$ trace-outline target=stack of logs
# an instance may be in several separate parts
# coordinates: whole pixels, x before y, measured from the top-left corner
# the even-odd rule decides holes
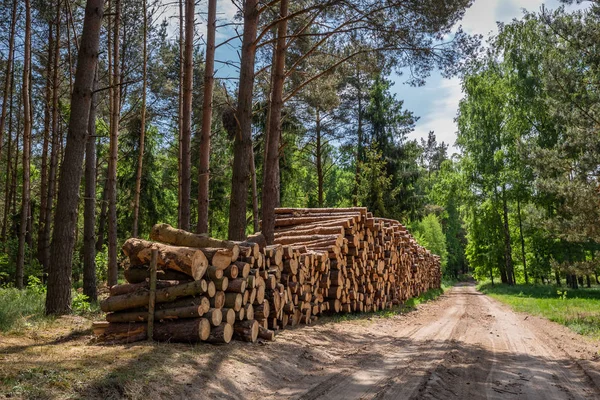
[[[109,297],[101,303],[101,309],[107,313],[107,325],[100,329],[104,340],[118,342],[142,340],[147,337],[148,302],[150,295],[150,261],[152,249],[158,250],[155,301],[153,339],[163,341],[228,343],[232,338],[254,342],[259,338],[272,341],[275,332],[288,326],[313,323],[323,313],[375,311],[390,308],[430,289],[440,287],[441,277],[439,258],[417,244],[405,228],[397,221],[373,217],[365,208],[327,209],[300,209],[276,208],[275,244],[267,246],[261,234],[252,235],[244,242],[223,241],[175,229],[165,224],[156,225],[151,232],[153,242],[132,238],[125,242],[123,250],[130,260],[124,274],[128,284],[112,286]]]

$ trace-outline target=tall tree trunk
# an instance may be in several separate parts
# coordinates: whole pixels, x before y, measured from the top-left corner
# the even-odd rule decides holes
[[[272,244],[274,240],[275,214],[275,208],[279,206],[279,151],[283,103],[283,94],[285,79],[285,63],[287,28],[287,19],[289,0],[280,0],[280,16],[281,20],[278,24],[277,38],[273,70],[273,83],[271,89],[271,95],[268,132],[266,144],[267,148],[264,167],[265,171],[262,192],[262,231],[268,244]]]
[[[44,237],[46,221],[46,212],[48,197],[48,192],[47,188],[48,182],[47,178],[48,174],[48,153],[50,138],[51,115],[52,93],[52,80],[51,76],[52,66],[52,60],[54,52],[54,47],[53,43],[54,39],[53,22],[50,20],[48,24],[48,50],[46,68],[46,81],[45,96],[44,119],[42,155],[40,179],[40,209],[38,223],[37,257],[41,265],[45,267],[44,262],[44,251],[45,241]],[[46,272],[44,269],[44,277]]]
[[[23,159],[22,172],[23,176],[22,183],[21,214],[16,269],[15,286],[21,290],[23,286],[26,238],[29,219],[30,207],[30,164],[32,120],[30,84],[31,66],[31,9],[30,0],[25,0],[25,15],[26,19],[24,49],[22,86],[24,127],[23,138]]]
[[[318,201],[319,207],[323,208],[324,201],[323,197],[324,185],[324,181],[322,159],[321,126],[320,108],[317,105],[316,112],[316,125],[315,129],[316,137],[316,161],[318,184]]]
[[[260,231],[259,222],[258,192],[257,189],[257,178],[255,162],[254,150],[252,147],[250,154],[250,171],[251,175],[252,195],[252,202],[253,224],[253,233],[256,233]]]
[[[0,159],[3,146],[3,137],[8,105],[8,96],[13,94],[11,90],[9,94],[9,87],[13,85],[11,84],[13,73],[14,41],[15,36],[17,12],[17,0],[13,0],[13,5],[11,13],[11,29],[9,37],[9,42],[8,57],[6,64],[2,106],[0,117]]]
[[[0,233],[0,241],[5,242],[7,237],[7,231],[11,198],[12,197],[11,184],[12,174],[17,173],[12,171],[12,164],[11,160],[12,150],[13,115],[14,95],[13,96],[15,77],[13,72],[11,74],[10,84],[8,89],[10,94],[8,117],[9,118],[8,125],[8,144],[6,154],[6,176],[5,187],[4,208],[1,232]],[[10,57],[14,57],[14,45],[11,52],[13,53]],[[0,151],[0,159],[1,157],[1,149]]]
[[[512,261],[512,253],[510,233],[509,227],[508,212],[508,208],[506,194],[506,189],[503,183],[502,191],[503,213],[503,226],[505,242],[505,257],[507,278],[510,285],[515,285],[514,269]]]
[[[95,262],[96,250],[95,252],[96,192],[96,130],[95,126],[96,120],[97,95],[93,92],[90,106],[88,128],[88,136],[86,145],[85,172],[84,207],[84,233],[83,256],[83,292],[91,301],[97,301],[96,263]],[[97,66],[93,89],[97,88]]]
[[[143,159],[145,148],[146,115],[146,102],[147,80],[147,7],[146,0],[142,0],[143,16],[143,61],[142,84],[142,99],[140,129],[140,135],[138,159],[134,199],[134,209],[132,235],[134,237],[138,237],[139,212],[141,189],[141,183],[143,167]]]
[[[98,229],[96,245],[96,251],[99,252],[103,251],[103,248],[105,244],[106,230],[106,225],[108,209],[108,190],[106,185],[103,185],[103,188],[101,204],[101,209],[100,214],[98,220]],[[106,183],[106,177],[105,180]]]
[[[179,78],[179,94],[178,102],[179,100],[178,127],[178,228],[182,228],[182,168],[182,149],[183,115],[183,93],[184,71],[184,13],[183,0],[179,0]]]
[[[183,87],[183,104],[182,108],[183,116],[181,151],[182,160],[181,161],[182,185],[181,204],[181,229],[190,231],[190,207],[191,185],[191,140],[192,118],[192,101],[193,79],[193,55],[194,21],[195,17],[194,8],[195,4],[194,0],[185,0],[185,37],[184,60]]]
[[[50,158],[48,177],[46,209],[39,211],[45,213],[46,224],[44,225],[42,258],[42,265],[46,275],[49,270],[51,248],[50,241],[53,205],[55,200],[59,151],[61,141],[59,129],[60,125],[59,114],[59,92],[60,80],[59,76],[60,52],[61,9],[59,0],[56,6],[56,27],[53,62],[52,105],[52,124]]]
[[[16,207],[17,203],[17,181],[19,158],[20,135],[21,131],[21,118],[18,116],[22,115],[22,96],[18,96],[17,114],[16,123],[16,130],[15,151],[13,167],[13,172],[11,186],[11,193],[12,197],[11,202],[12,210],[12,214],[16,215],[17,211]]]
[[[108,168],[108,286],[116,285],[118,280],[117,245],[117,215],[116,211],[117,195],[117,171],[118,149],[118,139],[120,119],[120,63],[119,59],[120,55],[120,42],[119,38],[120,24],[121,0],[115,0],[113,28],[113,60],[112,82],[113,90],[113,95],[111,108],[112,112],[110,131],[109,159]]]
[[[354,190],[353,197],[353,204],[355,207],[358,206],[358,190],[360,182],[360,163],[363,158],[363,136],[362,103],[362,96],[360,82],[360,74],[357,70],[357,84],[358,102],[357,106],[358,110],[357,133],[357,142],[355,180]]]
[[[216,0],[209,0],[208,5],[207,39],[206,46],[206,58],[204,76],[204,86],[202,116],[202,124],[200,138],[198,189],[198,218],[197,233],[208,233],[209,193],[210,167],[211,133],[211,128],[213,104],[214,70],[215,43],[216,27]]]
[[[522,220],[520,205],[520,201],[521,200],[517,199],[517,207],[519,223],[519,228],[521,245],[521,249],[523,262],[523,266],[525,283],[528,284],[529,282],[526,259],[525,244],[524,237],[523,233]]]
[[[241,63],[237,107],[237,118],[239,126],[234,140],[234,160],[233,164],[228,233],[229,240],[241,240],[245,239],[246,214],[250,168],[248,160],[250,159],[252,150],[252,103],[254,79],[254,71],[256,47],[256,39],[259,15],[258,8],[258,0],[246,0],[243,11],[244,17],[244,23],[241,56]]]
[[[87,0],[81,42],[81,47],[79,53],[74,88],[71,98],[71,108],[66,147],[59,180],[59,192],[55,216],[52,246],[52,262],[49,266],[49,271],[46,302],[46,314],[63,314],[70,311],[71,301],[71,274],[74,245],[74,232],[76,228],[77,210],[79,199],[79,187],[81,182],[82,168],[88,133],[88,127],[94,77],[98,58],[100,31],[104,7],[104,0]]]

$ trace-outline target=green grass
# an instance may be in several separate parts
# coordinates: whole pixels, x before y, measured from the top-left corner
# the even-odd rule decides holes
[[[15,288],[0,288],[0,332],[17,331],[30,327],[48,317],[44,317],[45,294],[29,289],[20,290]]]
[[[500,284],[492,285],[488,282],[478,284],[478,289],[482,292],[512,307],[515,311],[527,313],[543,317],[566,326],[577,333],[594,338],[600,339],[600,287],[574,289],[564,288],[548,285],[521,285],[511,286]]]

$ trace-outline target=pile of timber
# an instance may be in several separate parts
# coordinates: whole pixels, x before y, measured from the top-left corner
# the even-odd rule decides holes
[[[150,241],[135,238],[127,239],[122,248],[129,261],[124,273],[127,284],[111,286],[109,297],[100,303],[101,308],[106,314],[106,323],[94,325],[102,341],[117,343],[145,340],[148,336],[148,318],[153,319],[152,338],[157,341],[227,343],[234,339],[255,343],[259,337],[271,341],[275,333],[267,329],[266,319],[270,313],[269,304],[265,297],[267,284],[259,272],[258,266],[263,264],[265,258],[259,246],[265,241],[262,235],[255,235],[244,242],[224,241],[175,229],[164,223],[153,227]],[[151,284],[153,280],[151,264],[153,250],[156,254],[155,285]]]
[[[306,209],[278,208],[276,212],[274,245],[267,245],[262,234],[253,235],[244,242],[223,241],[177,229],[165,224],[155,225],[151,233],[152,242],[133,238],[125,242],[123,249],[130,261],[123,275],[129,283],[112,287],[108,298],[101,303],[102,310],[107,312],[106,323],[97,329],[103,339],[112,342],[128,342],[145,339],[148,335],[148,318],[151,313],[155,321],[152,332],[153,339],[163,341],[228,343],[232,338],[252,342],[260,338],[272,340],[276,332],[290,326],[314,323],[321,314],[376,311],[390,308],[441,284],[440,259],[416,243],[404,226],[397,221],[375,217],[364,208],[324,209]],[[156,290],[152,291],[150,265],[152,250],[157,252]],[[154,309],[150,304],[150,298],[154,298]]]

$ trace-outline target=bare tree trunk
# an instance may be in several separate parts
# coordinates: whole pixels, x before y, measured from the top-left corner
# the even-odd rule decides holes
[[[184,65],[184,21],[183,0],[179,0],[179,62],[180,66],[179,73],[179,95],[178,134],[178,228],[182,229],[182,158],[182,143],[183,121],[183,99]]]
[[[272,244],[274,239],[275,215],[275,208],[279,206],[279,148],[281,133],[281,126],[283,103],[283,92],[285,80],[285,63],[287,28],[287,19],[289,0],[280,0],[280,18],[283,18],[278,24],[277,40],[274,60],[273,81],[271,92],[270,112],[269,114],[267,143],[265,144],[268,148],[264,167],[266,171],[264,175],[264,179],[262,193],[262,232],[265,237],[268,244]]]
[[[200,139],[200,152],[198,186],[198,218],[197,233],[208,233],[209,193],[210,167],[211,133],[211,127],[213,106],[214,68],[216,24],[216,0],[209,0],[208,5],[207,39],[206,50],[206,58],[204,76],[204,87],[202,117],[202,123]]]
[[[252,138],[251,134],[252,124],[252,103],[254,79],[254,71],[256,47],[256,39],[259,15],[258,8],[258,0],[246,0],[244,7],[244,24],[241,57],[240,79],[239,81],[237,118],[239,126],[234,143],[234,156],[230,205],[228,234],[229,240],[241,240],[245,239],[246,213],[250,170],[248,161],[252,150]]]
[[[113,60],[112,58],[113,65],[112,78],[113,94],[111,110],[112,116],[110,130],[109,162],[108,165],[108,285],[111,286],[117,284],[118,277],[117,248],[117,216],[116,212],[117,194],[117,171],[118,149],[118,139],[120,119],[120,67],[119,62],[120,42],[119,38],[120,24],[121,0],[115,0],[113,35]]]
[[[529,282],[527,267],[526,259],[525,244],[523,233],[522,220],[520,204],[520,200],[518,198],[517,201],[517,207],[519,223],[519,228],[521,245],[521,249],[523,262],[523,266],[525,283],[528,284]]]
[[[108,208],[108,190],[105,184],[103,190],[101,205],[101,209],[98,224],[98,234],[96,245],[96,251],[99,252],[103,251],[104,243],[105,245],[106,228],[106,224]]]
[[[358,105],[357,138],[356,166],[355,175],[355,181],[353,197],[353,205],[358,207],[358,192],[360,177],[360,163],[363,158],[363,136],[362,103],[362,96],[360,84],[360,75],[357,71],[357,81]]]
[[[50,240],[52,215],[53,205],[55,200],[57,175],[59,152],[60,143],[59,120],[59,89],[60,81],[59,76],[60,54],[60,42],[61,16],[60,1],[57,2],[56,19],[56,28],[53,65],[53,78],[52,89],[53,93],[52,106],[52,134],[50,154],[50,163],[48,175],[48,191],[45,211],[44,209],[46,223],[44,226],[42,259],[42,265],[45,273],[47,274],[49,270],[50,256],[51,251]]]
[[[9,37],[9,41],[8,58],[6,62],[5,77],[2,106],[0,117],[0,159],[1,157],[1,153],[3,146],[3,136],[6,119],[8,102],[9,86],[14,85],[10,82],[12,81],[13,72],[14,42],[16,25],[17,11],[17,0],[13,0],[13,5],[11,15],[11,29]],[[12,91],[9,92],[12,96]]]
[[[23,176],[22,185],[21,214],[16,269],[15,286],[21,290],[23,286],[26,238],[30,209],[30,164],[32,120],[30,82],[31,68],[31,9],[30,0],[25,0],[25,9],[26,19],[24,49],[22,90],[24,127],[23,138],[23,159],[22,172]]]
[[[8,126],[8,145],[6,153],[7,154],[6,161],[6,174],[5,189],[4,208],[1,233],[0,238],[2,242],[6,241],[7,228],[8,224],[8,218],[12,194],[11,185],[10,185],[12,176],[11,173],[14,174],[17,172],[12,172],[12,166],[11,157],[12,151],[13,113],[14,95],[13,95],[15,76],[14,78],[14,73],[11,73],[10,85],[8,89],[10,94],[9,108],[8,115],[9,119]],[[14,45],[12,51],[13,54],[9,57],[14,57]],[[1,149],[0,151],[0,159],[1,157]]]
[[[194,27],[194,0],[185,0],[185,37],[184,60],[183,85],[183,99],[182,112],[183,124],[182,129],[181,152],[182,158],[181,163],[182,183],[181,187],[182,191],[181,198],[181,229],[188,231],[190,230],[190,207],[191,185],[191,140],[192,118],[192,100],[193,78],[193,49]]]
[[[259,213],[258,200],[257,183],[257,179],[255,163],[254,150],[250,151],[250,168],[252,183],[251,181],[252,187],[252,203],[253,209],[252,207],[253,213],[253,233],[257,233],[260,229],[259,224]]]
[[[323,169],[322,160],[321,125],[320,110],[318,106],[316,109],[316,129],[315,127],[316,135],[316,161],[318,184],[318,205],[322,208],[324,203],[323,198],[324,185]]]
[[[141,184],[144,151],[145,151],[146,112],[147,71],[147,7],[146,0],[142,0],[143,12],[143,62],[142,85],[142,101],[141,112],[140,135],[139,149],[135,191],[134,198],[134,209],[132,235],[134,237],[138,237],[139,211],[140,204]]]
[[[508,216],[508,207],[507,202],[505,185],[503,185],[502,190],[503,214],[503,223],[505,243],[505,253],[506,271],[508,283],[510,285],[515,285],[514,269],[512,261],[512,252]]]
[[[45,268],[44,261],[44,247],[46,242],[44,238],[45,226],[47,222],[46,217],[46,212],[48,197],[48,192],[47,188],[48,182],[48,153],[50,137],[51,115],[52,91],[52,81],[51,77],[52,65],[52,60],[54,52],[54,46],[53,23],[49,20],[48,27],[48,49],[46,69],[46,83],[43,138],[40,183],[40,209],[38,223],[37,257],[41,265]],[[44,274],[47,272],[44,269]]]
[[[97,301],[96,263],[95,262],[96,250],[95,252],[96,192],[96,131],[95,127],[96,119],[97,94],[93,93],[89,112],[88,135],[86,146],[85,171],[84,208],[84,233],[83,256],[83,293],[92,301]],[[97,86],[97,66],[94,84],[94,90]]]
[[[93,85],[99,50],[99,41],[104,5],[104,0],[87,0],[84,22],[73,93],[71,97],[71,108],[65,153],[60,175],[58,200],[55,216],[52,246],[52,262],[49,267],[46,306],[46,314],[63,314],[70,312],[71,300],[71,274],[74,243],[74,233],[77,216],[77,210],[82,171],[82,166],[88,134],[88,127]]]

